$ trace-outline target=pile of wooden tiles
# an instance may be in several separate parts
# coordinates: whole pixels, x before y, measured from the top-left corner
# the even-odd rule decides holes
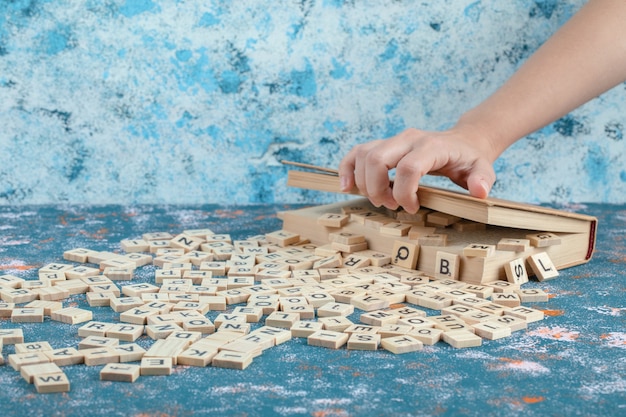
[[[101,380],[134,381],[141,375],[168,375],[176,365],[203,367],[210,366],[244,369],[267,349],[295,338],[307,338],[309,345],[334,349],[375,350],[381,348],[397,354],[416,351],[442,341],[456,348],[479,346],[483,340],[503,338],[544,317],[542,311],[521,305],[525,302],[546,302],[549,296],[541,289],[524,289],[517,283],[502,281],[479,285],[433,276],[394,264],[390,256],[380,252],[369,251],[358,236],[338,236],[334,249],[313,245],[297,234],[283,230],[233,241],[229,235],[203,229],[185,231],[175,236],[167,232],[146,233],[139,239],[122,240],[119,253],[78,248],[63,252],[65,262],[46,265],[39,270],[39,280],[25,280],[12,275],[0,275],[0,316],[14,323],[43,322],[45,317],[69,324],[83,324],[77,329],[81,340],[76,347],[53,348],[47,341],[24,342],[22,328],[0,329],[0,345],[15,345],[15,353],[8,355],[8,363],[40,392],[69,391],[70,384],[61,367],[71,365],[104,366],[100,373]],[[75,294],[84,294],[92,310],[64,306],[63,301]],[[109,308],[119,314],[119,323],[93,320],[99,308]],[[138,268],[153,268],[153,282],[133,282]],[[139,338],[154,340],[146,350],[136,342]],[[350,253],[356,243],[359,250],[358,258]],[[360,313],[359,320],[350,319]]]

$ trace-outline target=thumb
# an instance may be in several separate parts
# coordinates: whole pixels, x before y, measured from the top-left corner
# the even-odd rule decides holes
[[[478,163],[467,177],[467,188],[471,196],[484,199],[488,197],[496,178],[495,172],[490,164],[486,162]]]

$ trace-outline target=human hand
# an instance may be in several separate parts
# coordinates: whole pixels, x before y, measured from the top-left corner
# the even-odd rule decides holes
[[[441,175],[450,178],[453,182],[469,191],[470,195],[480,198],[487,198],[496,178],[492,165],[497,156],[489,145],[489,141],[466,130],[457,129],[441,132],[432,132],[415,129],[409,129],[387,140],[377,140],[357,145],[344,157],[339,166],[339,174],[342,188],[345,192],[355,186],[377,206],[384,206],[390,209],[404,208],[408,212],[414,213],[420,208],[417,193],[420,179],[427,174]],[[395,181],[390,185],[388,170],[396,169]]]

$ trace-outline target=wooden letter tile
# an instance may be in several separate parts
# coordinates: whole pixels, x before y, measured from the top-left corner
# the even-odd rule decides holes
[[[233,369],[242,370],[246,368],[252,363],[253,357],[252,353],[230,351],[224,350],[219,352],[213,357],[212,362],[212,366],[217,367]]]
[[[321,330],[314,333],[307,337],[307,341],[308,345],[314,346],[318,346],[333,349],[338,349],[344,345],[348,340],[350,336],[349,334],[328,330]]]
[[[35,375],[33,379],[34,384],[38,393],[47,393],[70,392],[70,383],[66,375],[61,371],[57,372],[39,375]]]
[[[516,284],[520,285],[528,282],[528,277],[525,265],[524,258],[518,258],[509,262],[504,265],[507,281]]]
[[[542,252],[531,256],[527,259],[538,280],[543,281],[555,278],[559,275],[559,273],[552,261],[546,252]]]
[[[423,348],[423,343],[413,337],[404,335],[400,335],[392,337],[384,338],[381,341],[381,347],[395,354],[400,354],[422,350]]]
[[[140,365],[134,364],[118,364],[110,363],[106,364],[100,372],[100,380],[105,381],[135,382],[140,375],[141,368]]]
[[[418,260],[419,254],[419,245],[409,242],[399,240],[394,242],[394,245],[391,254],[391,260],[392,264],[403,267],[409,269],[415,269]]]

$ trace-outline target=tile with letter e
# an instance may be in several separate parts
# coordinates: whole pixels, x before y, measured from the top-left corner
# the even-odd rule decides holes
[[[142,376],[146,375],[153,376],[170,375],[172,371],[173,362],[171,357],[144,357],[141,359],[140,372]]]

